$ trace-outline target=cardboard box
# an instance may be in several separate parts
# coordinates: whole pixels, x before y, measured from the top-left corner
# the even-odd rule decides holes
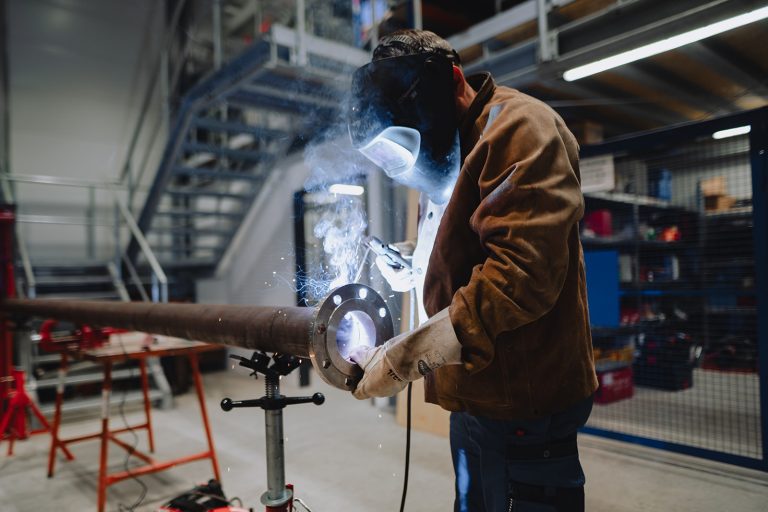
[[[699,184],[701,193],[704,197],[711,196],[725,196],[727,193],[727,184],[725,176],[717,176],[710,178],[701,180]]]
[[[735,198],[725,195],[721,195],[717,196],[704,196],[704,206],[706,211],[726,211],[730,209],[735,202]]]

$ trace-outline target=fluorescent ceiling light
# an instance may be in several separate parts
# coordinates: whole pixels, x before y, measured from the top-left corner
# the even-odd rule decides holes
[[[631,50],[568,70],[562,75],[565,81],[572,81],[629,63],[674,49],[763,19],[768,18],[768,7],[764,7],[687,32]]]
[[[713,133],[712,137],[715,139],[721,139],[740,135],[747,134],[751,131],[751,125],[747,125],[724,130]]]
[[[329,187],[329,192],[336,194],[350,195],[355,196],[361,196],[364,192],[364,187],[358,185],[342,184],[334,184]]]

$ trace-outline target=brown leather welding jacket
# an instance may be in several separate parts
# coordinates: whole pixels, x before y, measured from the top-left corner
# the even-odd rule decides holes
[[[425,277],[424,302],[429,317],[448,306],[453,327],[462,346],[463,365],[445,366],[434,371],[426,380],[426,400],[447,409],[497,419],[535,418],[561,411],[592,394],[597,389],[588,312],[583,254],[577,226],[584,210],[578,163],[578,144],[560,116],[545,104],[514,89],[495,85],[488,73],[467,79],[478,94],[459,124],[463,163],[452,195],[440,224]]]

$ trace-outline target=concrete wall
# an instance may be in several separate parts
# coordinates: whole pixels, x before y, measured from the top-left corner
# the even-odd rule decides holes
[[[7,56],[7,34],[6,11],[5,1],[0,2],[0,172],[6,172],[8,164],[9,129],[8,124],[8,79]],[[0,198],[3,198],[3,194],[0,189]]]
[[[115,181],[119,175],[149,76],[149,70],[155,62],[164,19],[163,2],[155,0],[8,0],[7,5],[10,111],[11,173],[18,175],[48,175],[89,180]],[[90,197],[88,190],[16,183],[16,197],[21,215],[43,215],[83,218],[87,212]],[[83,225],[26,224],[22,225],[33,261],[79,259],[86,257],[86,229]],[[102,191],[96,194],[95,215],[103,223],[112,222],[110,193]],[[103,226],[96,230],[96,258],[106,258],[111,252],[111,228]],[[156,100],[151,115],[160,115],[159,104]],[[153,165],[146,176],[151,179],[156,169]]]

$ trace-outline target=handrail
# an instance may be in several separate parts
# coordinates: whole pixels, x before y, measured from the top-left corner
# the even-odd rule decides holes
[[[137,146],[140,134],[150,106],[154,91],[159,81],[161,69],[164,60],[162,54],[168,51],[171,42],[174,29],[177,25],[183,9],[186,4],[186,0],[181,0],[177,4],[170,21],[165,31],[165,37],[161,48],[161,57],[149,82],[142,104],[141,110],[135,127],[132,134],[129,146],[120,175],[120,183],[124,181],[130,170],[130,164],[135,150]]]
[[[64,186],[79,188],[94,188],[111,189],[124,187],[118,182],[114,182],[91,180],[45,175],[33,175],[11,174],[6,174],[4,178],[10,181],[24,183]]]
[[[17,222],[14,227],[17,248],[21,261],[27,287],[27,296],[30,298],[36,298],[36,282],[25,240]],[[9,174],[4,172],[0,172],[0,186],[2,186],[3,195],[9,202],[15,202],[14,194],[9,182]]]
[[[121,257],[123,263],[126,267],[130,276],[131,280],[136,287],[141,297],[144,302],[149,302],[150,299],[145,290],[144,286],[139,277],[135,267],[127,257],[124,252]]]
[[[148,242],[139,228],[133,216],[115,192],[114,196],[115,202],[133,237],[140,248],[152,270],[153,274],[159,283],[160,289],[159,297],[161,302],[167,302],[168,298],[168,280],[166,275],[150,247]]]

